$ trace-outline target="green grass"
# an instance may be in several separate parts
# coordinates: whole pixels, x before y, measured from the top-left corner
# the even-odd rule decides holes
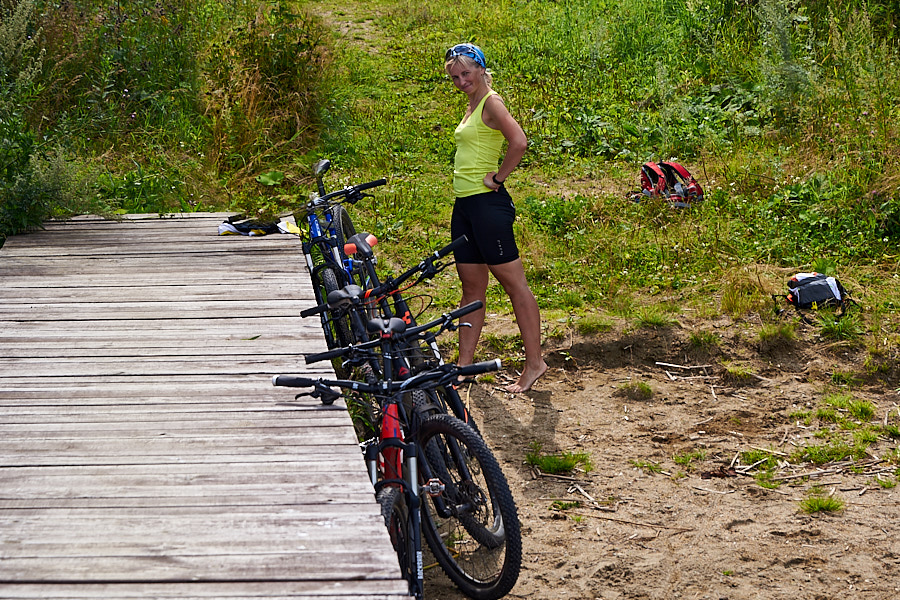
[[[832,372],[831,379],[832,383],[838,385],[849,386],[858,384],[860,381],[853,372],[837,371]]]
[[[883,489],[894,489],[897,485],[898,482],[896,478],[892,479],[884,478],[880,476],[876,476],[875,479],[876,484]]]
[[[678,322],[658,306],[650,306],[648,307],[643,307],[636,312],[635,319],[635,323],[638,328],[659,328],[671,326]]]
[[[699,449],[700,450],[689,451],[674,455],[673,460],[674,463],[682,467],[687,471],[691,471],[695,470],[695,461],[702,461],[706,459],[707,453],[705,450]]]
[[[599,315],[589,314],[577,320],[575,324],[576,331],[583,335],[594,335],[608,331],[612,329],[613,324],[609,319]]]
[[[164,6],[149,0],[73,0],[70,10],[48,10],[44,0],[24,0],[0,19],[0,29],[18,58],[1,57],[0,115],[3,162],[0,171],[0,238],[37,225],[48,216],[83,212],[229,210],[266,215],[289,212],[311,192],[310,164],[322,156],[332,159],[334,187],[387,176],[391,184],[353,207],[354,222],[381,237],[380,257],[405,266],[449,239],[453,130],[464,109],[464,100],[441,73],[443,49],[465,38],[484,47],[499,90],[529,138],[529,152],[509,183],[517,207],[517,230],[528,280],[543,310],[600,310],[634,319],[638,327],[669,328],[683,307],[752,322],[771,307],[769,272],[803,267],[835,272],[884,303],[821,326],[824,338],[852,344],[869,337],[874,319],[882,332],[896,332],[896,248],[900,238],[900,198],[894,172],[898,127],[893,111],[900,93],[893,6],[885,0],[867,2],[869,12],[832,11],[823,2],[676,3],[661,24],[645,17],[659,10],[651,0],[561,2],[495,3],[470,11],[443,0],[428,3],[427,9],[405,0],[228,2],[172,0]],[[623,201],[624,192],[637,188],[640,164],[672,157],[689,167],[705,188],[706,200],[689,212]],[[511,313],[502,290],[491,284],[490,310]],[[888,374],[896,361],[891,352],[868,367]],[[367,23],[342,38],[333,20]],[[262,185],[256,176],[275,171],[286,174],[279,185]],[[711,350],[716,340],[697,338],[691,345]]]
[[[663,472],[662,466],[657,463],[651,461],[637,460],[629,460],[630,464],[636,468],[643,471],[647,474],[658,474]]]
[[[776,457],[773,453],[757,449],[753,449],[740,453],[741,464],[748,466],[752,465],[756,465],[758,469],[764,470],[767,469],[774,469],[777,462]]]
[[[726,364],[724,369],[723,378],[726,382],[737,385],[747,385],[757,380],[751,366],[736,364]]]
[[[765,351],[789,346],[795,342],[797,338],[795,327],[793,323],[784,323],[770,324],[766,323],[761,327],[758,335],[761,348]]]
[[[619,385],[616,390],[615,394],[626,398],[633,401],[646,401],[653,397],[653,389],[648,383],[641,381],[632,381]]]
[[[810,462],[814,464],[821,465],[851,459],[859,460],[866,456],[866,445],[853,444],[846,440],[840,439],[836,439],[824,444],[814,445],[809,445],[799,448],[793,453],[791,458],[793,462]]]
[[[768,489],[776,489],[780,487],[781,483],[775,476],[774,470],[770,469],[756,471],[754,478],[759,486]]]
[[[579,508],[582,504],[578,501],[568,501],[554,500],[551,505],[551,509],[561,511],[563,511],[575,508]]]
[[[698,331],[691,331],[688,338],[688,342],[691,348],[710,352],[719,346],[721,342],[721,338],[713,332],[704,330]]]
[[[845,506],[844,502],[840,499],[829,496],[812,495],[800,501],[800,508],[805,512],[810,514],[819,513],[833,513],[842,511]]]
[[[837,341],[852,342],[857,341],[865,332],[858,314],[853,313],[845,315],[841,319],[834,315],[826,314],[822,314],[821,334],[824,338]]]
[[[572,473],[577,467],[586,472],[590,472],[593,468],[591,463],[590,456],[586,453],[560,452],[562,453],[544,453],[541,444],[537,442],[532,442],[530,449],[526,454],[526,463],[539,469],[543,472],[553,474]]]

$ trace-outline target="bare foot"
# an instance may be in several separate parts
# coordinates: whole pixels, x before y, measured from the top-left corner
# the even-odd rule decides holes
[[[521,393],[529,390],[535,382],[547,371],[548,367],[546,363],[542,361],[539,367],[535,368],[525,368],[520,376],[519,380],[514,384],[509,385],[505,388],[508,393]]]

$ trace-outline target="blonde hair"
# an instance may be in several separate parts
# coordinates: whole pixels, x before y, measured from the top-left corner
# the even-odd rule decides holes
[[[483,78],[488,88],[491,88],[493,81],[492,73],[486,68],[481,67],[473,58],[463,55],[457,55],[447,60],[444,67],[445,73],[449,73],[450,68],[457,64],[461,64],[466,67],[471,68],[484,68]]]

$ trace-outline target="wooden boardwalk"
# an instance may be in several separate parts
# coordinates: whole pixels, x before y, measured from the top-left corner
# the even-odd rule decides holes
[[[271,385],[271,376],[280,373],[324,373],[330,366],[306,367],[301,354],[326,349],[317,320],[299,318],[300,310],[314,303],[297,238],[283,234],[263,237],[217,236],[224,215],[207,214],[175,218],[131,218],[119,223],[90,218],[48,224],[46,231],[10,238],[0,252],[0,598],[304,598],[405,599],[407,590],[388,540],[347,413],[339,407],[327,408]]]

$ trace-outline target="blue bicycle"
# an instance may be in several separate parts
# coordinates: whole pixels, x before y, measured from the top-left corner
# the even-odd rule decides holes
[[[354,204],[365,197],[373,197],[364,190],[386,185],[386,179],[380,179],[326,193],[324,176],[331,166],[330,160],[324,159],[317,162],[314,167],[318,192],[305,206],[304,210],[294,214],[299,227],[303,252],[310,275],[317,304],[324,304],[329,293],[352,283],[365,284],[366,278],[358,263],[344,252],[345,243],[357,233],[344,204]],[[328,348],[344,347],[354,342],[347,316],[336,311],[320,312],[321,323]],[[347,375],[336,361],[334,368],[339,377]]]

